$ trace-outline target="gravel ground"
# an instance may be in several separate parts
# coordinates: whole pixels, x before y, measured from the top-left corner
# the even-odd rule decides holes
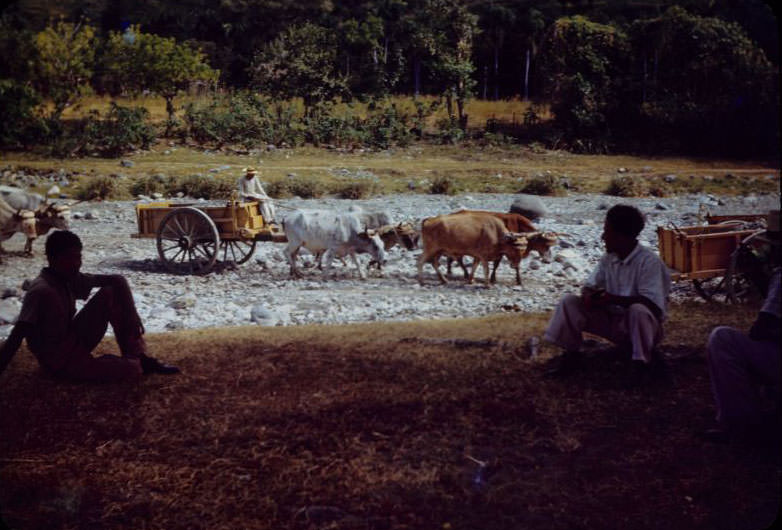
[[[135,239],[130,237],[136,230],[134,201],[78,204],[74,209],[73,230],[81,236],[85,244],[83,272],[125,274],[133,287],[137,305],[149,333],[176,329],[249,325],[286,325],[469,317],[511,310],[530,312],[550,310],[564,293],[577,290],[602,255],[601,230],[606,208],[618,202],[634,204],[647,215],[647,226],[640,237],[643,244],[657,249],[656,226],[684,226],[698,224],[698,214],[705,206],[712,214],[765,212],[780,203],[777,195],[726,197],[707,195],[687,195],[668,198],[622,199],[603,195],[573,194],[566,197],[542,198],[550,214],[536,223],[539,228],[565,234],[552,250],[552,259],[543,261],[534,254],[522,262],[522,286],[515,286],[513,270],[505,263],[499,267],[497,285],[487,289],[480,282],[467,286],[457,268],[451,283],[440,285],[431,267],[425,267],[425,286],[417,284],[416,258],[420,251],[391,250],[384,273],[371,272],[366,280],[360,280],[352,263],[345,266],[336,261],[333,274],[327,279],[317,268],[304,268],[304,279],[291,279],[281,243],[259,243],[253,259],[242,265],[219,265],[207,276],[178,276],[167,273],[158,260],[155,239]],[[278,211],[283,216],[293,208],[342,210],[355,203],[368,210],[387,210],[395,221],[415,220],[464,208],[507,211],[515,196],[508,194],[473,194],[452,196],[420,195],[395,195],[360,201],[331,199],[278,201]],[[0,283],[0,337],[6,337],[21,306],[23,281],[35,277],[45,262],[42,237],[34,244],[35,257],[21,256],[24,240],[20,233],[5,242]],[[675,283],[672,296],[673,300],[694,296],[690,282]],[[312,257],[302,252],[300,262],[311,263]],[[369,258],[365,255],[359,257],[365,266]],[[475,280],[483,277],[480,269]]]

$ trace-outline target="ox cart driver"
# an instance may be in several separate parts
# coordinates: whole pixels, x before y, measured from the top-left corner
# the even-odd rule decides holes
[[[244,169],[244,175],[238,179],[237,183],[240,200],[258,202],[261,214],[267,224],[272,224],[276,223],[275,214],[275,210],[273,202],[267,194],[257,177],[259,173],[258,170],[252,167],[248,167]]]
[[[135,379],[143,373],[176,374],[180,369],[163,363],[148,355],[143,335],[144,329],[134,303],[130,287],[122,275],[102,275],[81,273],[82,255],[82,243],[77,235],[69,231],[56,231],[47,237],[45,248],[49,266],[43,269],[27,291],[19,317],[8,339],[0,347],[0,375],[12,359],[24,338],[44,371],[57,378],[100,383]],[[91,353],[104,336],[110,322],[122,355],[104,355],[94,358]],[[86,299],[94,287],[100,288],[77,314],[75,299]]]

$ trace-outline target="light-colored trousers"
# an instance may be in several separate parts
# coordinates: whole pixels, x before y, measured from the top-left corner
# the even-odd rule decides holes
[[[259,201],[259,208],[262,215],[266,224],[276,219],[275,216],[275,209],[273,203],[270,199],[254,199]]]
[[[41,359],[41,364],[57,377],[90,382],[112,382],[137,378],[142,374],[141,358],[146,355],[146,346],[141,332],[140,323],[130,289],[125,279],[121,278],[114,285],[100,288],[74,317],[65,340],[58,350],[58,358],[49,360]],[[111,324],[122,356],[108,354],[97,357],[92,356],[92,352],[105,335],[109,324]],[[52,370],[50,365],[56,365],[56,369]]]
[[[780,344],[773,341],[755,341],[737,329],[721,326],[712,330],[707,343],[707,351],[712,390],[717,411],[717,421],[725,427],[741,429],[760,426],[765,414],[772,410],[779,398],[780,374]],[[771,395],[763,394],[761,390],[763,386],[770,387]]]
[[[644,304],[634,304],[625,309],[614,305],[610,311],[606,306],[586,308],[581,297],[574,294],[567,294],[560,301],[545,331],[544,339],[560,346],[567,351],[578,351],[583,341],[582,333],[587,332],[603,337],[620,346],[627,345],[632,346],[632,359],[647,363],[651,362],[653,349],[663,336],[663,328],[651,311]]]

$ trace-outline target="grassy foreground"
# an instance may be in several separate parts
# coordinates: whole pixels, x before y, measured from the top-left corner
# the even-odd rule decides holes
[[[546,345],[538,358],[528,359],[526,339],[543,331],[548,315],[498,315],[479,319],[333,326],[196,330],[149,336],[152,352],[181,366],[184,373],[175,377],[151,376],[132,386],[95,386],[58,383],[42,377],[31,355],[24,349],[0,380],[0,511],[11,528],[294,528],[419,529],[726,528],[765,529],[778,511],[780,460],[778,453],[702,443],[694,434],[709,424],[713,411],[703,347],[710,327],[720,322],[747,329],[757,309],[693,303],[674,307],[661,351],[666,357],[667,375],[640,388],[627,387],[626,366],[610,351],[595,351],[585,371],[562,381],[541,378],[540,364],[555,351]],[[113,351],[113,342],[106,341],[100,350]]]

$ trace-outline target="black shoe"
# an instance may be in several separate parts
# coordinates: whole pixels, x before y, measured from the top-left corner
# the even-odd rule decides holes
[[[144,374],[154,374],[152,373],[170,375],[180,373],[180,369],[176,366],[165,364],[154,358],[150,357],[144,357],[141,362],[142,368]]]
[[[561,355],[551,360],[547,365],[544,371],[544,376],[549,377],[558,377],[567,375],[577,371],[580,369],[582,363],[581,354],[578,352],[566,352]]]
[[[663,376],[662,366],[655,362],[649,363],[638,360],[631,361],[629,374],[627,380],[627,384],[628,388],[638,387],[647,385]]]

